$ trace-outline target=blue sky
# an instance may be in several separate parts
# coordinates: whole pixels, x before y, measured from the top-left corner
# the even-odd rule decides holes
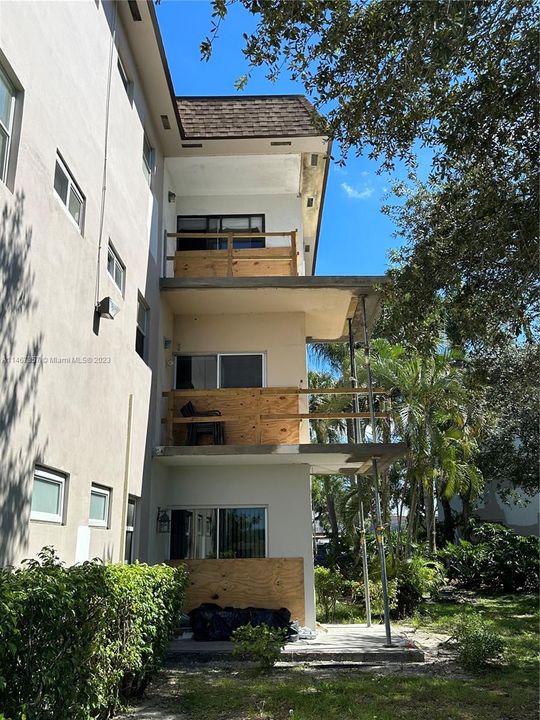
[[[377,164],[363,157],[357,158],[352,155],[343,169],[333,163],[329,175],[317,263],[317,275],[371,275],[383,274],[388,265],[387,252],[398,243],[392,236],[393,224],[380,210],[384,196],[391,184],[390,177],[376,174]],[[176,93],[180,95],[219,95],[236,94],[234,82],[247,71],[247,64],[241,51],[243,44],[242,32],[248,32],[255,27],[255,18],[239,5],[233,5],[220,29],[211,60],[207,63],[200,60],[199,44],[209,32],[211,24],[211,4],[205,0],[162,0],[156,8]],[[303,87],[298,83],[292,82],[286,73],[275,83],[268,82],[262,70],[254,73],[243,93],[250,94],[304,93]]]

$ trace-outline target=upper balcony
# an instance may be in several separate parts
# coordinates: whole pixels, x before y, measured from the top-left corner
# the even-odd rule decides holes
[[[299,254],[297,246],[297,230],[279,232],[249,232],[193,233],[186,232],[168,233],[167,237],[177,243],[174,255],[167,255],[167,277],[183,278],[238,277],[290,277],[299,275]]]

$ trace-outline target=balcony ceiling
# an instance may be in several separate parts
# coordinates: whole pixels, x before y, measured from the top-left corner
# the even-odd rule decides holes
[[[183,197],[229,196],[281,194],[290,194],[297,195],[300,191],[301,154],[277,155],[261,155],[247,156],[229,156],[168,158],[166,162],[167,169],[172,179],[176,194]]]
[[[346,339],[348,335],[347,320],[352,317],[356,341],[362,340],[361,326],[362,322],[360,296],[365,295],[369,326],[374,325],[379,309],[379,296],[374,286],[385,283],[385,278],[377,276],[364,277],[300,276],[296,277],[229,278],[171,278],[161,280],[162,296],[175,315],[186,315],[190,316],[257,313],[274,313],[301,312],[305,314],[306,322],[305,331],[307,341],[334,341]]]
[[[381,471],[404,454],[407,448],[404,443],[381,444],[332,444],[258,445],[214,446],[156,447],[154,453],[154,461],[169,467],[178,467],[240,465],[309,465],[312,474],[341,474],[345,475],[366,474],[371,471],[373,457],[377,457]]]

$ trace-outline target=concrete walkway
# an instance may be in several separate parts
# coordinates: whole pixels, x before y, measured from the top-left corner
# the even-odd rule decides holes
[[[361,662],[373,664],[388,663],[424,662],[424,652],[405,636],[398,633],[393,634],[393,647],[385,647],[386,638],[383,625],[375,625],[368,629],[365,625],[345,625],[324,625],[314,640],[302,640],[286,644],[282,652],[282,662],[308,662],[317,661],[340,662]],[[168,660],[174,662],[210,662],[220,660],[231,660],[233,646],[231,642],[197,642],[193,640],[176,639],[171,642]]]

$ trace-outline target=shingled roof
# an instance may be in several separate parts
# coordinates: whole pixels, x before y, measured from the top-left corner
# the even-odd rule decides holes
[[[313,122],[313,107],[306,98],[300,95],[276,95],[266,96],[178,97],[177,101],[182,127],[183,139],[215,139],[281,137],[312,137],[320,134]]]

